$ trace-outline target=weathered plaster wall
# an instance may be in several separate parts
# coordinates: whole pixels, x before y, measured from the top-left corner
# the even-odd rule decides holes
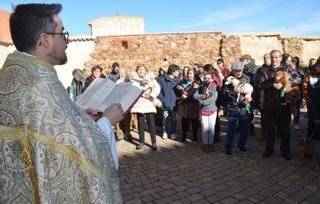
[[[72,70],[76,68],[83,69],[85,68],[85,62],[89,61],[90,59],[90,53],[92,53],[94,49],[95,44],[94,43],[94,39],[90,37],[86,37],[82,38],[78,38],[71,41],[68,45],[68,47],[66,51],[68,59],[68,62],[64,65],[59,66],[55,66],[59,78],[62,82],[65,87],[69,86],[71,84],[72,76]]]
[[[276,49],[283,51],[280,35],[273,35],[267,36],[269,35],[262,36],[258,36],[246,35],[244,36],[239,36],[240,38],[241,46],[240,44],[241,50],[241,55],[248,54],[250,54],[255,60],[257,65],[259,65],[263,64],[263,55],[266,53],[270,53],[271,50]]]

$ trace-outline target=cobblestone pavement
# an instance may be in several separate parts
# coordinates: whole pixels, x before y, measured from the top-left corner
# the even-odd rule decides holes
[[[303,161],[299,160],[298,138],[303,135],[306,120],[303,115],[301,119],[303,129],[299,131],[292,131],[292,150],[293,160],[288,161],[281,157],[279,149],[280,139],[276,140],[276,147],[274,156],[266,159],[261,156],[264,149],[264,142],[257,142],[257,136],[249,136],[247,143],[248,153],[243,153],[234,151],[233,156],[229,157],[224,154],[225,126],[222,130],[222,141],[215,145],[215,153],[204,153],[200,142],[194,142],[188,141],[183,143],[169,139],[164,140],[157,136],[158,148],[156,152],[145,146],[139,151],[135,150],[135,145],[124,141],[118,142],[118,150],[121,164],[120,171],[120,178],[124,202],[129,204],[148,203],[195,203],[199,204],[206,203],[314,203],[320,203],[320,170],[311,160]],[[132,131],[134,138],[138,138],[138,134]],[[149,136],[146,132],[147,143],[150,143]],[[238,134],[237,134],[233,143],[237,142]],[[257,124],[256,133],[260,130]],[[226,125],[224,120],[221,125]]]

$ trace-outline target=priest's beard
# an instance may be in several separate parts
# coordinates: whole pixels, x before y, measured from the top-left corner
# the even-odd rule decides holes
[[[61,65],[66,64],[67,60],[67,55],[65,54],[63,58],[60,60],[59,65]]]
[[[67,56],[65,50],[59,52],[58,51],[52,52],[49,56],[52,60],[53,63],[51,64],[56,65],[62,65],[66,63],[67,61]]]

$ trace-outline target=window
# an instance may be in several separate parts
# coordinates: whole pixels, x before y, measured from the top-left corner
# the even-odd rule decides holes
[[[122,49],[128,49],[128,41],[122,41]]]

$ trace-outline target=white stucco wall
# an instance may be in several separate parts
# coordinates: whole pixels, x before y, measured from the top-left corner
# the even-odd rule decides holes
[[[256,65],[262,65],[263,63],[263,55],[266,53],[270,53],[271,50],[276,49],[282,51],[282,47],[281,40],[279,40],[277,36],[240,36],[241,50],[241,55],[248,54],[252,56],[255,60],[256,61]]]
[[[68,47],[66,51],[68,59],[68,62],[64,65],[59,66],[55,66],[59,78],[65,87],[68,87],[71,83],[72,77],[72,73],[73,69],[77,68],[82,69],[84,68],[84,63],[90,59],[90,53],[92,53],[94,48],[94,41],[92,38],[91,40],[81,41],[71,41],[68,45]]]
[[[302,58],[303,63],[307,65],[309,63],[309,59],[312,58],[318,59],[316,58],[320,57],[320,40],[316,40],[308,41],[304,40],[303,43],[303,56],[301,56]]]
[[[71,41],[68,45],[68,47],[66,51],[68,59],[68,62],[64,65],[59,66],[55,66],[55,68],[57,72],[59,78],[65,87],[67,87],[70,85],[72,78],[72,70],[76,68],[84,69],[84,63],[90,59],[90,53],[93,52],[94,46],[94,41],[92,37],[88,37],[90,38],[86,38],[86,40],[82,41]],[[15,49],[14,45],[5,46],[1,44],[0,45],[0,68],[2,68],[2,66],[8,54],[14,51]]]
[[[120,35],[144,34],[144,17],[136,16],[106,16],[94,20],[90,22],[92,35],[95,36],[101,36]]]
[[[13,45],[6,46],[2,44],[0,44],[0,68],[2,68],[4,62],[8,54],[13,52],[15,50],[15,46]]]

